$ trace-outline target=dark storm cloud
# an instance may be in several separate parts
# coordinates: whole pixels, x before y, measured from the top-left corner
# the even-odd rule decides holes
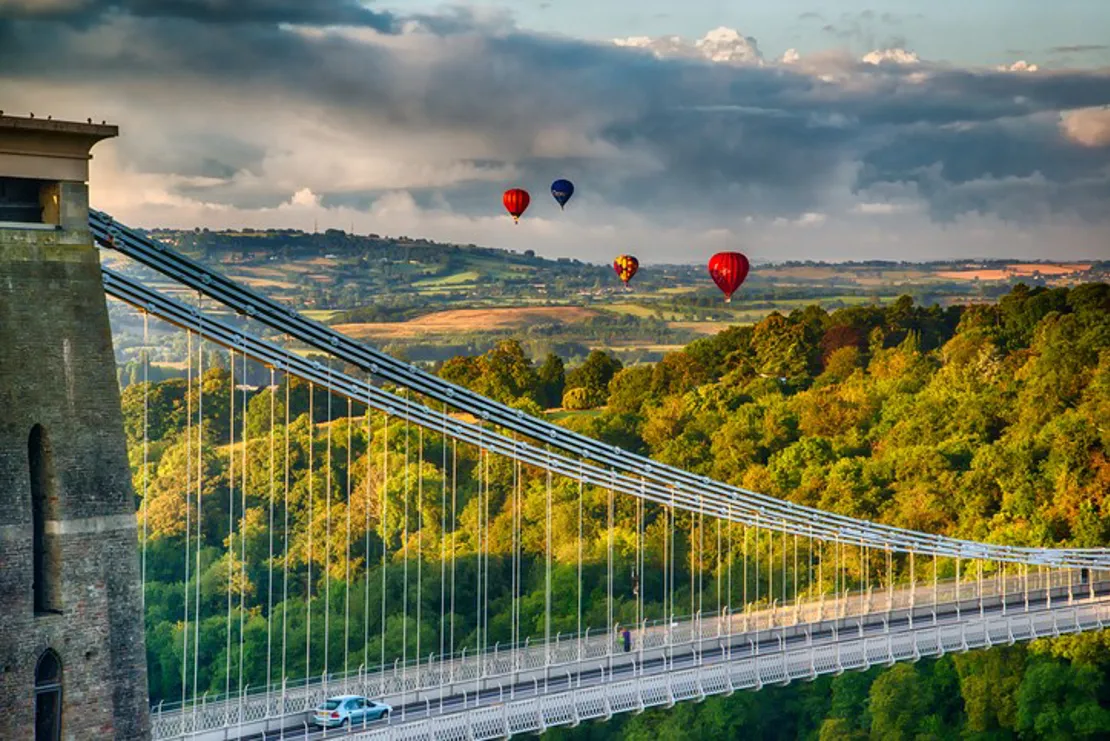
[[[156,146],[149,140],[138,138],[129,143],[131,156],[143,165],[144,170],[148,172],[169,175],[175,174],[187,177],[222,179],[232,178],[237,172],[258,172],[266,153],[266,149],[257,143],[247,142],[221,132],[204,132],[180,140],[171,148]]]
[[[608,203],[659,214],[796,215],[820,209],[831,188],[905,185],[924,195],[937,219],[980,210],[1020,218],[1037,193],[1049,209],[1095,218],[1091,204],[1106,196],[1110,155],[1105,148],[1081,148],[1063,138],[1053,118],[1059,110],[1110,104],[1110,75],[1088,72],[1038,74],[976,73],[923,66],[853,64],[841,70],[852,82],[837,85],[787,68],[716,65],[697,60],[659,59],[647,52],[524,33],[464,12],[418,19],[428,34],[409,38],[416,50],[328,33],[309,35],[279,29],[278,21],[312,25],[345,24],[397,30],[406,19],[388,18],[347,2],[135,0],[129,3],[70,3],[67,19],[89,18],[98,9],[102,23],[82,27],[23,16],[0,21],[0,64],[12,82],[101,86],[109,96],[114,85],[144,85],[143,104],[155,109],[191,95],[190,106],[244,97],[323,118],[339,130],[360,131],[383,127],[446,142],[475,138],[494,143],[500,163],[460,153],[456,160],[472,167],[476,179],[447,189],[412,187],[421,203],[439,197],[463,211],[483,209],[492,183],[479,175],[511,163],[524,181],[545,187],[555,172],[589,184],[586,190]],[[164,139],[148,142],[122,138],[119,147],[127,165],[144,172],[172,172],[221,182],[178,186],[179,193],[246,207],[273,206],[292,194],[254,180],[249,187],[234,179],[236,173],[260,173],[267,150],[265,110],[235,130],[214,135],[178,132],[168,112]],[[536,152],[537,131],[563,129],[612,153],[612,157]],[[350,185],[316,190],[325,203],[373,203],[377,191]]]
[[[1034,75],[1003,72],[970,72],[948,69],[929,70],[926,80],[912,81],[912,74],[922,71],[915,67],[893,67],[872,73],[872,85],[858,90],[832,90],[827,98],[821,96],[813,111],[833,111],[858,120],[861,127],[928,124],[936,126],[1006,119],[1046,112],[1103,105],[1110,101],[1110,74],[1102,72],[1047,72]]]
[[[355,0],[16,0],[5,5],[1,17],[67,23],[84,27],[113,16],[124,15],[153,19],[186,19],[209,24],[276,23],[355,25],[387,30],[393,26],[393,15],[369,10]]]
[[[663,204],[688,204],[693,198],[715,207],[731,201],[734,208],[745,213],[781,214],[785,204],[790,214],[816,209],[827,177],[833,176],[854,134],[836,127],[816,125],[799,113],[707,111],[694,109],[683,112],[655,110],[654,115],[616,124],[605,130],[606,138],[622,146],[643,146],[658,158],[665,173],[662,177],[634,179],[623,184],[622,195],[632,203]]]
[[[1051,116],[1044,116],[1024,123],[988,122],[953,128],[920,127],[900,133],[897,138],[866,153],[858,184],[861,188],[883,183],[913,184],[927,200],[934,217],[947,221],[967,212],[995,213],[1008,220],[1027,222],[1041,215],[1045,207],[1052,211],[1070,210],[1089,220],[1104,218],[1110,190],[1110,148],[1092,149],[1062,139]]]

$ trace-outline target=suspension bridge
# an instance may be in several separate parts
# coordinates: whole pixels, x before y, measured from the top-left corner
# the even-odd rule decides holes
[[[388,516],[390,482],[378,481],[379,553],[369,553],[370,513],[366,510],[366,565],[375,557],[384,566],[402,554],[406,616],[424,603],[420,570],[441,568],[437,638],[410,653],[404,636],[400,656],[386,651],[386,586],[382,587],[380,652],[358,657],[307,656],[304,675],[292,678],[268,653],[266,681],[253,687],[241,684],[222,693],[186,691],[173,702],[160,701],[151,711],[154,738],[303,737],[330,732],[310,729],[307,715],[325,698],[339,694],[361,694],[392,705],[388,719],[342,730],[364,738],[499,738],[735,691],[970,649],[1102,628],[1110,616],[1110,550],[1042,549],[972,542],[866,522],[796,505],[694,475],[583,436],[488,399],[385,355],[244,287],[95,210],[89,224],[98,242],[198,295],[198,304],[186,304],[107,268],[101,269],[105,293],[189,334],[189,351],[207,341],[228,351],[231,369],[255,362],[326,392],[366,409],[364,424],[378,414],[382,430],[393,424],[439,437],[446,472],[466,445],[475,461],[477,519],[463,524],[453,508],[459,482],[441,481],[441,522],[424,522],[423,487],[405,479],[403,528],[396,538],[379,529]],[[526,469],[546,482],[543,631],[534,633],[520,623],[522,540],[521,484]],[[583,487],[605,490],[607,499],[605,624],[583,625]],[[490,501],[507,495],[511,526],[511,624],[505,641],[492,640],[488,620],[490,581]],[[455,535],[467,527],[479,550],[471,567],[477,587],[474,639],[460,647],[454,633]],[[575,630],[554,630],[552,568],[558,541],[571,539],[577,558]],[[618,608],[613,540],[617,514],[631,515],[635,539],[633,610]],[[553,531],[552,492],[556,477],[578,485],[577,534]],[[250,325],[270,330],[337,361],[347,372],[261,337]],[[203,425],[202,354],[186,359],[191,383],[199,384],[190,426]],[[514,473],[511,492],[491,492],[489,468],[494,457],[509,461]],[[288,580],[289,529],[270,557],[270,601],[274,598],[274,567]],[[662,551],[647,559],[644,527],[655,527],[662,535]],[[441,550],[428,554],[419,539],[426,528],[439,527]],[[273,481],[268,516],[280,518],[289,506]],[[202,496],[186,505],[199,545]],[[348,604],[343,626],[307,622],[308,631],[345,630],[351,617]],[[659,614],[647,614],[645,590],[657,586]],[[269,652],[289,639],[268,622]],[[235,314],[224,320],[199,305],[202,298]],[[196,678],[196,634],[192,669],[184,645],[182,676]],[[186,594],[184,624],[198,624]],[[350,517],[350,490],[335,503]],[[688,546],[683,563],[674,563],[682,536]],[[227,621],[243,616],[228,600]],[[310,617],[313,582],[309,572],[306,583]],[[325,528],[351,527],[325,517]],[[238,523],[227,521],[229,545]],[[237,496],[248,497],[245,475]],[[322,456],[331,457],[331,433]],[[388,462],[376,474],[390,476]]]
[[[87,153],[94,142],[116,134],[113,127],[0,117],[7,146],[0,205],[15,220],[0,222],[0,305],[15,351],[0,357],[0,394],[21,389],[28,374],[44,377],[32,396],[42,409],[17,408],[0,421],[0,479],[23,466],[31,480],[0,521],[0,555],[23,554],[33,530],[33,574],[6,568],[0,651],[40,656],[34,674],[36,738],[57,738],[63,722],[129,738],[146,738],[146,716],[143,664],[140,622],[126,608],[159,615],[174,644],[146,667],[162,679],[148,710],[150,738],[187,740],[268,738],[483,739],[510,737],[680,702],[968,650],[1103,629],[1110,618],[1110,549],[1035,548],[946,537],[820,511],[694,474],[586,436],[468,390],[344,335],[87,206]],[[102,294],[118,301],[141,322],[141,419],[132,441],[137,513],[112,468],[125,469],[124,453],[101,428],[119,409],[93,408],[114,393],[104,368],[81,366],[81,358],[111,358],[104,315],[104,337],[78,340],[84,315],[102,310]],[[185,378],[174,446],[152,437],[151,351],[181,346]],[[326,698],[361,695],[392,708],[385,718],[331,730],[312,728],[311,714]],[[101,267],[89,237],[134,269]],[[0,674],[0,700],[26,696],[7,670]],[[307,414],[293,414],[294,390],[307,388]],[[214,356],[229,383],[210,383]],[[0,733],[21,727],[15,715],[0,719]],[[175,591],[150,588],[161,571]],[[160,478],[151,461],[184,474]],[[52,314],[67,330],[55,343]],[[98,673],[116,682],[79,684]],[[53,446],[40,417],[58,434]]]

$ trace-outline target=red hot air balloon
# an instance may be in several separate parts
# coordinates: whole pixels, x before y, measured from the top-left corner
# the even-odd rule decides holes
[[[638,270],[639,264],[637,258],[631,255],[625,255],[621,254],[614,261],[613,266],[616,273],[626,286]]]
[[[503,205],[513,218],[515,223],[519,223],[519,217],[523,214],[530,204],[530,196],[527,191],[519,188],[513,188],[504,192],[503,197]]]
[[[743,254],[735,252],[722,252],[714,255],[709,261],[708,265],[709,273],[716,284],[725,295],[726,302],[730,302],[732,295],[744,281],[748,274],[750,266],[748,260]]]

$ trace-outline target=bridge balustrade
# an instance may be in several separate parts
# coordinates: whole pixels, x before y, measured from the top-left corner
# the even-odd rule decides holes
[[[929,621],[933,606],[950,609],[959,603],[967,620],[977,618],[979,606],[1001,598],[1015,616],[1023,613],[1026,593],[1043,602],[1045,589],[1061,609],[1077,601],[1089,601],[1097,588],[1110,592],[1110,573],[1094,572],[1085,584],[1065,571],[1048,570],[1023,577],[987,578],[957,584],[954,580],[938,581],[935,593],[932,586],[882,590],[882,600],[872,590],[796,605],[720,615],[697,615],[646,623],[637,629],[633,652],[625,655],[614,635],[607,632],[562,638],[549,648],[541,643],[490,651],[470,657],[464,651],[454,658],[391,666],[381,671],[321,677],[314,685],[268,687],[250,694],[175,708],[155,707],[152,714],[153,739],[181,738],[271,720],[304,716],[331,694],[358,694],[402,702],[425,698],[436,708],[441,696],[466,691],[473,707],[483,706],[478,690],[500,679],[510,683],[509,701],[526,692],[514,688],[521,676],[543,675],[545,689],[550,686],[550,678],[609,664],[616,659],[626,659],[661,651],[665,662],[681,652],[696,654],[707,643],[725,639],[730,645],[747,640],[754,655],[767,650],[757,647],[775,633],[789,628],[814,630],[833,620],[833,641],[861,638],[865,623],[861,618],[883,619],[889,615],[917,613],[911,620]],[[906,644],[920,655],[898,655],[892,660],[907,660],[967,648],[951,645],[951,635],[962,635],[958,624],[942,628],[937,645]],[[790,659],[804,662],[809,675],[831,672],[830,656],[817,651]],[[991,625],[982,638],[986,646],[1013,642],[1009,623]],[[752,675],[762,682],[779,683],[797,679],[794,668],[779,668]],[[872,642],[863,658],[872,663],[887,663],[889,651]],[[724,691],[710,680],[711,695]],[[842,624],[854,617],[858,622]]]

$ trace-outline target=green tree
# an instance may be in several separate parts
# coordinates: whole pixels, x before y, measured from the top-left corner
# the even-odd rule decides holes
[[[871,738],[884,741],[908,741],[915,737],[930,706],[932,698],[913,664],[898,664],[879,676],[872,685],[870,694]]]
[[[1104,684],[1104,676],[1096,667],[1085,664],[1070,665],[1057,660],[1041,659],[1035,661],[1027,670],[1017,693],[1017,726],[1023,733],[1032,734],[1037,738],[1052,741],[1063,741],[1067,739],[1097,739],[1110,737],[1110,710],[1100,703],[1100,689]]]
[[[776,377],[794,378],[806,375],[808,371],[810,351],[805,342],[805,326],[793,323],[776,311],[755,326],[752,339],[752,346],[755,352],[756,372],[765,376]]]
[[[160,383],[134,384],[124,389],[121,394],[121,405],[126,436],[130,445],[142,444],[144,428],[144,396],[146,407],[146,424],[149,441],[160,441],[170,432],[184,427],[186,411],[186,379],[171,379]]]
[[[536,372],[531,362],[525,355],[520,343],[514,340],[505,340],[498,343],[479,360],[479,376],[475,382],[474,390],[495,400],[507,403],[523,398],[536,399],[538,380]]]
[[[545,408],[557,407],[561,402],[566,383],[564,362],[556,353],[548,353],[537,372],[537,402]]]
[[[866,741],[868,735],[863,731],[855,728],[849,720],[844,718],[826,718],[821,725],[819,735],[819,741]]]
[[[563,408],[567,410],[585,410],[591,408],[589,392],[584,388],[568,388],[563,396],[562,403]]]
[[[589,355],[584,363],[572,369],[566,376],[566,387],[570,389],[581,388],[586,390],[588,408],[599,406],[605,403],[609,393],[609,384],[613,377],[622,367],[621,361],[612,356],[599,350],[593,350]]]
[[[614,413],[638,414],[646,401],[651,397],[653,369],[650,365],[638,365],[622,369],[610,381],[607,405]]]
[[[439,375],[448,382],[474,390],[483,371],[477,358],[462,356],[455,356],[444,362],[439,371]]]

